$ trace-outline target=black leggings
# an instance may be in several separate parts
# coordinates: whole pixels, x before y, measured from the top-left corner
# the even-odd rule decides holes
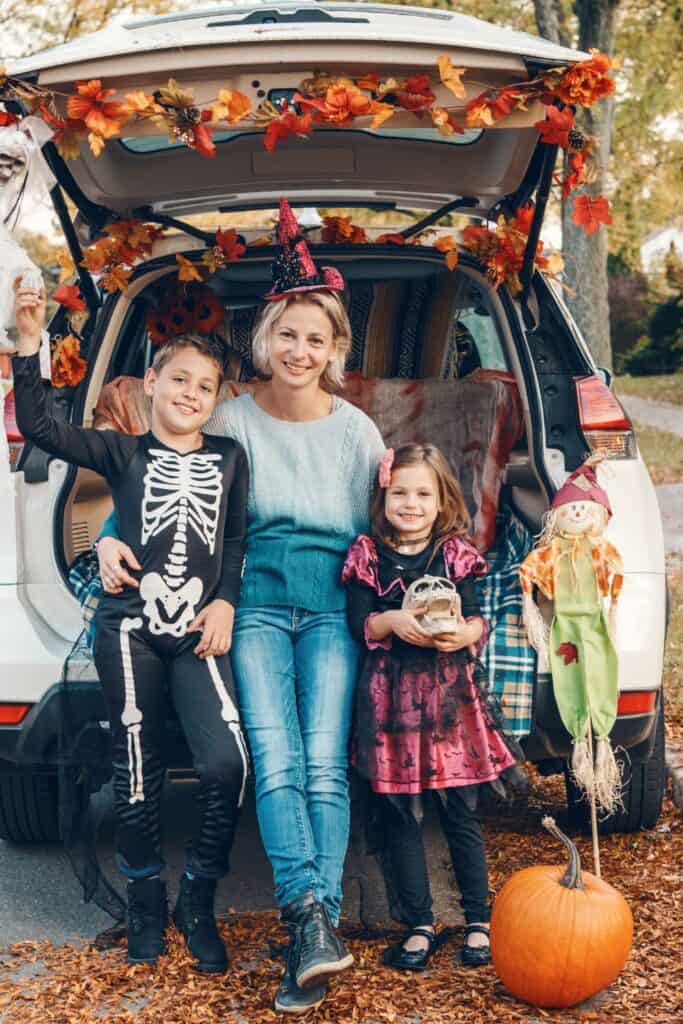
[[[433,923],[432,902],[422,834],[422,825],[413,812],[410,798],[403,796],[380,795],[379,800],[381,811],[386,853],[400,900],[406,923],[411,926]],[[461,901],[467,923],[489,921],[490,911],[488,904],[488,879],[483,835],[476,811],[470,808],[455,787],[434,795],[441,826],[447,841],[455,876],[461,895]]]
[[[117,843],[119,866],[129,878],[149,877],[162,871],[160,809],[165,770],[162,760],[162,739],[166,701],[170,696],[189,746],[200,781],[198,827],[187,850],[187,870],[197,876],[217,879],[226,874],[248,769],[248,755],[235,704],[235,690],[228,656],[200,660],[193,652],[201,634],[195,633],[180,639],[150,637],[140,616],[97,615],[93,656],[107,700],[112,740],[113,784],[118,830]]]

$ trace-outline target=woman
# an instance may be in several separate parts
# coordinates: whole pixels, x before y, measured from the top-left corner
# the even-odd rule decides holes
[[[284,252],[273,264],[274,282],[253,338],[253,360],[267,380],[253,393],[221,403],[206,431],[235,437],[247,451],[250,474],[246,560],[232,643],[232,660],[242,718],[248,734],[256,779],[257,813],[263,841],[274,871],[276,897],[290,933],[286,970],[274,1002],[279,1012],[302,1012],[323,1001],[326,979],[351,965],[353,959],[335,932],[341,905],[341,877],[349,830],[347,751],[359,649],[348,628],[340,575],[346,549],[357,534],[367,529],[370,491],[385,446],[372,420],[332,392],[343,382],[343,367],[350,345],[350,324],[338,293],[345,287],[340,274],[330,267],[318,273],[286,200],[282,200],[278,233]],[[103,584],[108,591],[133,582],[120,560],[130,562],[128,550],[113,538],[102,538],[98,547]]]

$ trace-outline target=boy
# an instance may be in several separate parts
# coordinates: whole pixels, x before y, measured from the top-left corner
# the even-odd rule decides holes
[[[225,874],[247,776],[248,758],[234,699],[234,685],[228,656],[245,546],[248,471],[244,450],[232,439],[203,436],[201,429],[214,409],[224,369],[219,347],[205,338],[189,335],[175,338],[158,350],[143,382],[152,403],[151,432],[139,437],[79,427],[48,417],[40,376],[38,354],[45,310],[45,293],[21,286],[20,278],[15,283],[15,314],[20,342],[13,364],[17,422],[22,433],[48,453],[103,474],[110,484],[121,535],[139,560],[138,584],[116,595],[103,595],[96,612],[94,659],[107,702],[110,722],[119,865],[128,880],[128,958],[131,963],[154,963],[163,951],[167,912],[160,841],[160,804],[165,772],[161,758],[165,691],[173,701],[200,776],[199,823],[189,849],[174,918],[202,972],[226,971],[227,954],[216,927],[214,908],[216,881]]]

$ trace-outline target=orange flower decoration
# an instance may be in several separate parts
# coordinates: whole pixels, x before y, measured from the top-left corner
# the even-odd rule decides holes
[[[601,196],[594,198],[584,194],[576,198],[573,209],[572,218],[573,223],[582,227],[586,234],[592,234],[598,231],[601,223],[612,224],[612,218],[609,212],[609,202],[605,197]]]
[[[264,144],[267,151],[271,153],[275,150],[277,143],[293,134],[305,136],[310,133],[312,126],[312,114],[297,115],[295,111],[284,108],[284,112],[278,117],[271,119],[266,126],[264,138]]]
[[[102,89],[100,80],[94,79],[87,82],[76,82],[77,95],[68,97],[66,106],[68,118],[82,120],[90,131],[105,139],[118,135],[122,127],[130,117],[130,109],[127,104],[108,101],[108,97],[115,93],[114,89]]]
[[[342,243],[363,244],[368,242],[365,230],[361,227],[353,224],[349,217],[338,217],[328,216],[323,219],[323,225],[321,236],[323,242],[334,244]]]
[[[581,62],[566,72],[554,90],[554,94],[563,102],[570,105],[592,106],[595,102],[612,94],[615,89],[615,82],[607,73],[617,66],[607,55],[591,49],[592,58],[588,61]]]
[[[75,388],[83,379],[87,369],[87,365],[80,355],[80,341],[77,336],[69,334],[57,341],[52,358],[51,377],[53,386],[60,388],[67,386]]]
[[[323,99],[312,99],[304,97],[297,93],[293,97],[295,103],[305,109],[309,108],[314,111],[314,118],[316,122],[335,124],[339,126],[345,126],[352,122],[356,117],[369,115],[372,111],[373,101],[356,86],[351,86],[335,84],[329,87]]]

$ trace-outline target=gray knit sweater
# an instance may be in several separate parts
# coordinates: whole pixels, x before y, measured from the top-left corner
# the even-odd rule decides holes
[[[206,433],[231,436],[246,450],[250,473],[248,511],[247,554],[239,605],[246,608],[268,605],[298,607],[317,612],[339,610],[345,607],[345,594],[339,579],[346,549],[358,534],[368,530],[369,499],[384,445],[377,427],[365,414],[346,401],[338,398],[330,415],[310,422],[282,421],[261,410],[250,393],[220,404],[207,424]]]

